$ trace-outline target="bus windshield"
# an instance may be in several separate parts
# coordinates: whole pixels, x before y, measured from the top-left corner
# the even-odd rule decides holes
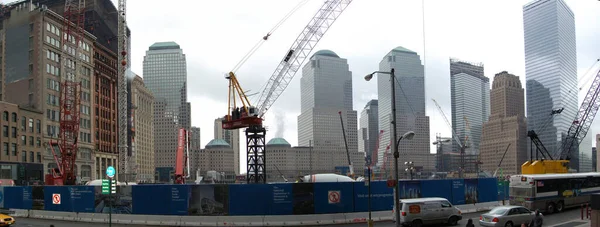
[[[509,190],[509,195],[515,197],[534,197],[534,188],[532,187],[510,187]]]

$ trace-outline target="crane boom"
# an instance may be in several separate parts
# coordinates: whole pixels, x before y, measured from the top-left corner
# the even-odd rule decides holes
[[[327,0],[296,39],[283,58],[268,81],[258,100],[257,104],[259,117],[263,117],[265,113],[274,103],[287,87],[295,75],[316,45],[339,16],[353,0]]]
[[[575,145],[579,145],[580,143],[586,135],[591,126],[600,106],[600,101],[599,97],[600,91],[600,71],[599,71],[593,81],[580,107],[578,112],[569,129],[564,144],[563,142],[561,152],[558,157],[562,160],[570,160],[571,150]]]
[[[350,157],[350,153],[348,147],[346,135],[343,121],[342,112],[343,111],[339,111],[338,113],[339,115],[342,129],[343,139],[344,137],[345,148],[346,150],[349,167],[350,176],[354,179],[354,173],[353,164]]]
[[[446,122],[447,124],[451,129],[454,136],[453,137],[459,145],[461,147],[465,146],[463,144],[458,137],[458,135],[452,127],[451,127],[452,125],[448,119],[447,118],[441,107],[437,102],[435,99],[432,99],[434,103],[440,112],[442,116]]]

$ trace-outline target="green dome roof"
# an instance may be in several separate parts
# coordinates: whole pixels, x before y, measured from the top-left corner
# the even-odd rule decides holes
[[[330,50],[329,50],[323,49],[325,50],[320,50],[316,52],[313,56],[319,55],[322,56],[326,56],[331,57],[340,58],[336,53]]]
[[[267,146],[280,146],[291,147],[291,144],[289,142],[282,138],[272,138],[267,144]]]
[[[395,48],[391,51],[398,52],[402,52],[413,53],[417,53],[413,51],[405,48],[401,46],[399,46]]]
[[[229,143],[226,141],[222,139],[213,139],[204,147],[206,148],[210,148],[227,147],[231,147]]]

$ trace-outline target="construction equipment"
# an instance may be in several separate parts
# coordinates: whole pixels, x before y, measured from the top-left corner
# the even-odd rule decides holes
[[[557,173],[568,173],[569,167],[569,162],[573,148],[577,149],[580,143],[586,135],[591,126],[600,106],[600,100],[598,97],[600,94],[600,70],[596,75],[581,105],[576,116],[568,130],[566,137],[563,141],[559,154],[555,158],[557,159],[545,160],[531,160],[523,164],[521,168],[523,174],[534,174]],[[538,138],[535,145],[539,148],[538,143],[543,147]]]
[[[189,165],[189,132],[184,128],[180,128],[178,136],[178,145],[176,155],[176,159],[175,174],[174,178],[175,180],[175,184],[185,184],[185,179],[189,177],[190,172]],[[187,171],[185,171],[185,166],[187,166]]]
[[[342,128],[342,132],[344,140],[347,156],[349,167],[349,177],[352,177],[350,178],[355,179],[355,175],[353,167],[353,164],[350,157],[350,154],[347,142],[347,140],[344,126],[342,114],[342,110],[338,112],[340,119],[341,126]]]
[[[460,141],[459,136],[453,128],[450,122],[447,118],[441,107],[437,102],[435,99],[432,99],[434,103],[437,107],[445,121],[447,125],[451,128],[453,136],[453,137],[459,146],[460,150],[461,160],[461,166],[459,170],[459,177],[463,179],[464,171],[464,157],[467,146],[468,136],[465,135],[464,143]]]
[[[78,151],[78,142],[80,118],[80,101],[81,83],[76,81],[80,76],[80,72],[83,70],[80,63],[79,52],[84,40],[84,28],[85,0],[65,0],[65,6],[62,31],[62,39],[63,50],[61,58],[63,75],[64,81],[62,82],[60,104],[60,120],[59,135],[60,139],[57,141],[52,140],[48,143],[58,167],[52,170],[52,173],[45,176],[45,183],[48,185],[75,185],[77,181],[75,170],[75,163]]]
[[[503,161],[508,150],[511,145],[511,143],[509,143],[505,150],[505,151],[502,156],[501,160],[500,160],[496,169],[493,174],[493,177],[496,177],[497,172],[500,168],[501,164]]]
[[[135,179],[128,179],[132,174],[136,172],[136,163],[130,161],[135,159],[135,152],[128,147],[128,101],[127,78],[126,71],[127,73],[128,61],[127,63],[128,55],[127,51],[128,49],[127,25],[126,18],[126,0],[118,0],[118,13],[117,17],[118,23],[118,53],[117,54],[119,59],[117,80],[118,100],[117,112],[118,122],[118,144],[119,166],[118,171],[119,175],[123,177],[122,181],[128,182]]]
[[[264,114],[284,91],[313,49],[334,22],[353,0],[329,0],[321,7],[300,34],[286,53],[267,83],[259,98],[257,107],[252,106],[240,85],[233,70],[226,74],[225,78],[229,80],[228,109],[227,114],[224,118],[222,125],[223,129],[233,130],[234,129],[246,128],[247,160],[247,183],[266,183],[266,176],[265,137],[266,131],[262,123]],[[240,100],[243,106],[239,109],[236,105],[236,95]],[[262,40],[266,40],[273,32],[269,32]],[[241,63],[245,62],[244,58]],[[254,47],[251,54],[255,49]]]
[[[380,141],[382,136],[384,132],[384,130],[380,130],[379,133],[374,150],[372,151],[366,151],[368,152],[372,153],[371,154],[369,158],[370,159],[368,165],[369,163],[369,167],[373,167],[374,163],[376,163],[377,162],[373,162],[373,158],[379,159],[378,158],[378,152],[380,144]]]
[[[287,184],[288,180],[285,176],[278,168],[276,165],[274,165],[277,171],[279,172],[280,176],[284,181],[285,182],[286,182]]]

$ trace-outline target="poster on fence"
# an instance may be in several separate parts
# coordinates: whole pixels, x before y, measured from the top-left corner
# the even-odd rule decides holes
[[[228,185],[192,185],[190,191],[189,210],[189,215],[208,216],[223,216],[228,215],[229,207],[229,192]]]
[[[45,209],[44,200],[44,186],[32,186],[32,196],[33,202],[32,209],[35,210],[43,210]]]
[[[117,186],[117,192],[111,196],[102,194],[101,186],[96,186],[94,189],[95,199],[94,203],[95,209],[95,213],[109,213],[110,209],[108,208],[112,207],[112,214],[132,214],[132,186]]]
[[[292,188],[293,198],[293,215],[306,214],[314,214],[315,209],[314,204],[314,183],[302,183],[300,184],[293,184]]]
[[[466,179],[464,180],[465,200],[465,204],[471,204],[478,203],[478,184],[477,179]]]

